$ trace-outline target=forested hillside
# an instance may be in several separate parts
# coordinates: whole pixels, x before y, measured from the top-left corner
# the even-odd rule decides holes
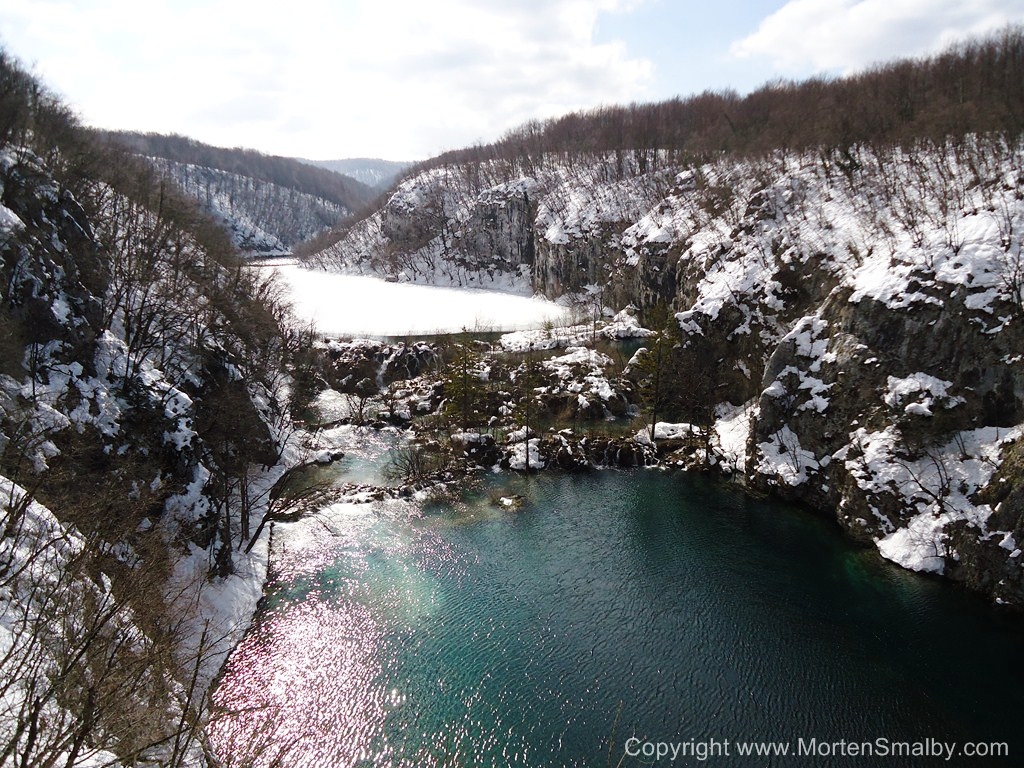
[[[266,155],[254,150],[213,147],[182,136],[103,131],[102,138],[124,146],[134,153],[149,159],[162,175],[172,180],[189,196],[199,201],[203,208],[228,226],[233,241],[242,251],[262,253],[290,250],[294,245],[338,224],[372,200],[376,193],[371,187],[347,176],[288,158]]]
[[[501,287],[562,297],[606,315],[634,304],[658,336],[631,372],[658,382],[647,408],[703,437],[702,467],[741,474],[748,485],[806,503],[834,517],[844,529],[907,568],[947,574],[1004,602],[1024,604],[1024,476],[1019,472],[1024,395],[1021,239],[1024,217],[1024,34],[1013,28],[992,39],[966,44],[930,59],[896,62],[847,79],[771,84],[746,97],[711,93],[661,104],[604,109],[524,126],[495,144],[453,152],[421,165],[374,214],[325,238],[309,262],[331,269],[419,282]]]
[[[251,613],[260,581],[258,560],[244,553],[269,502],[268,490],[293,452],[289,407],[301,407],[289,382],[308,340],[291,330],[275,286],[244,265],[221,227],[141,160],[81,129],[66,107],[5,54],[0,54],[0,549],[0,764],[12,766],[141,764],[182,765],[202,762],[207,686],[236,627],[218,620],[234,611]],[[248,579],[229,578],[239,568]]]

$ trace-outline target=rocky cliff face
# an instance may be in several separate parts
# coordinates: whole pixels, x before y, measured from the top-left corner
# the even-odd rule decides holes
[[[618,180],[610,167],[601,161],[585,165],[566,165],[554,162],[523,176],[503,164],[475,164],[470,167],[439,167],[404,181],[381,209],[352,227],[342,240],[309,259],[324,268],[360,274],[374,274],[401,281],[469,287],[491,287],[523,293],[539,292],[555,297],[580,291],[586,285],[603,283],[610,273],[609,246],[617,243],[619,234],[656,202],[666,174],[628,175]]]
[[[942,146],[793,155],[677,168],[664,159],[643,173],[611,157],[581,158],[548,157],[524,176],[505,166],[436,169],[404,182],[387,206],[316,260],[329,268],[385,274],[395,279],[502,286],[554,296],[569,294],[604,307],[671,305],[679,328],[678,356],[683,367],[712,371],[723,440],[751,485],[822,509],[859,540],[874,541],[883,555],[911,569],[948,574],[1007,602],[1024,603],[1023,508],[1016,452],[1024,416],[1024,367],[1020,353],[1024,330],[1024,181],[1022,144],[985,136]]]

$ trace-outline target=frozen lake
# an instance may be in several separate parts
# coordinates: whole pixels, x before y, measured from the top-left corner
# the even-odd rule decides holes
[[[327,335],[350,336],[394,336],[456,332],[463,329],[510,331],[541,327],[548,320],[557,323],[568,316],[568,309],[549,300],[487,290],[448,288],[389,282],[379,278],[338,274],[306,269],[294,263],[285,263],[272,266],[289,287],[296,314],[303,320],[315,322],[318,332]]]

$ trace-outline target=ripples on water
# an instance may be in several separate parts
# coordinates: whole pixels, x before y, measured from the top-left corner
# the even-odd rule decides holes
[[[219,720],[213,737],[222,753],[239,757],[262,750],[261,765],[284,749],[286,766],[617,766],[628,736],[657,740],[890,739],[1013,740],[1024,708],[1020,622],[948,587],[890,567],[869,551],[852,549],[826,522],[780,505],[753,501],[720,485],[648,470],[572,477],[499,478],[457,508],[419,508],[411,504],[337,505],[320,519],[276,528],[273,577],[259,621],[232,657],[214,701],[236,715]],[[517,513],[497,511],[490,495],[519,492],[527,501]],[[709,761],[707,765],[748,765],[738,758]],[[921,765],[889,758],[885,765]]]

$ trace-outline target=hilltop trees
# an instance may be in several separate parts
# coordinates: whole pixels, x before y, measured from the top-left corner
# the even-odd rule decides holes
[[[745,97],[732,93],[709,93],[657,103],[603,108],[524,125],[491,144],[445,153],[420,165],[376,211],[302,250],[306,257],[324,268],[362,271],[404,280],[445,282],[460,285],[515,284],[554,298],[600,285],[609,305],[635,304],[645,309],[660,298],[671,301],[678,288],[679,255],[688,248],[682,233],[722,225],[738,233],[751,225],[751,217],[779,215],[786,207],[748,198],[750,182],[768,197],[783,165],[819,163],[824,173],[854,186],[876,176],[876,168],[858,169],[864,158],[885,157],[877,178],[886,180],[885,198],[872,207],[878,211],[909,191],[893,174],[894,160],[944,147],[963,165],[971,163],[970,145],[978,140],[1002,142],[1024,129],[1024,33],[1015,28],[983,41],[964,44],[929,59],[896,62],[847,78],[770,83]],[[970,183],[937,190],[951,246],[957,243],[956,217]],[[805,201],[798,188],[785,193],[810,216],[820,217],[827,201]],[[892,233],[874,232],[851,245],[865,255],[877,235],[892,243]],[[793,233],[781,234],[764,253],[769,262]],[[746,180],[719,170],[741,164],[754,170]],[[913,200],[894,206],[912,217],[921,215]],[[632,265],[645,279],[625,277]],[[797,285],[785,288],[792,293],[810,287]]]
[[[289,158],[268,156],[252,150],[216,148],[181,136],[94,131],[86,137],[95,145],[103,145],[109,150],[117,149],[155,168],[161,177],[194,200],[228,229],[236,245],[243,251],[272,252],[287,249],[340,223],[371,200],[375,192],[354,179]]]
[[[710,92],[656,103],[607,107],[524,124],[493,143],[445,153],[417,168],[500,159],[516,165],[516,173],[529,174],[550,154],[571,158],[594,153],[614,153],[635,163],[642,174],[662,164],[713,158],[723,153],[755,156],[779,150],[805,150],[820,147],[848,147],[855,144],[901,144],[927,139],[938,141],[975,132],[1003,131],[1015,134],[1024,128],[1024,29],[1014,26],[986,39],[958,44],[935,56],[886,64],[840,79],[814,78],[803,82],[773,81],[743,98],[733,91]]]

